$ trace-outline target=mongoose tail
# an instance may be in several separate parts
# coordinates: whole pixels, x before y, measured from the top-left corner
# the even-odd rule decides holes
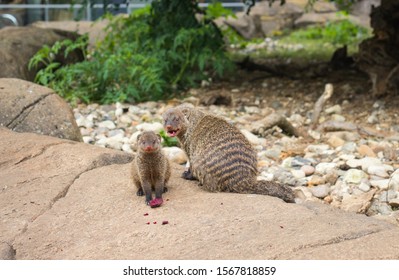
[[[295,201],[295,197],[293,192],[291,188],[282,184],[275,182],[261,180],[263,181],[257,181],[257,184],[255,190],[254,188],[254,193],[259,194],[273,196],[281,199],[285,201],[285,202],[294,203]]]

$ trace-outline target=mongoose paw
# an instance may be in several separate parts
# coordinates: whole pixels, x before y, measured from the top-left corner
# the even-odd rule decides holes
[[[136,193],[137,196],[143,196],[144,194],[143,190],[141,189],[139,189]]]
[[[187,180],[195,180],[195,178],[190,171],[184,171],[182,174],[182,178],[186,179]]]
[[[165,193],[169,190],[167,189],[169,188],[165,187],[164,186],[163,193]]]
[[[163,199],[161,198],[156,198],[152,200],[151,200],[149,204],[151,208],[153,208],[161,206],[162,202],[163,204]]]

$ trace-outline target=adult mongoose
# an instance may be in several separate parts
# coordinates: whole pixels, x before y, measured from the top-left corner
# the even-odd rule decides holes
[[[137,195],[141,196],[145,195],[145,202],[152,207],[156,207],[161,205],[163,201],[162,194],[168,190],[166,186],[171,174],[169,161],[162,151],[161,146],[161,136],[151,131],[145,131],[138,136],[137,141],[138,141],[137,148],[137,154],[132,163],[131,174],[133,182],[137,189]],[[155,190],[155,199],[152,201],[152,190]]]
[[[169,109],[163,114],[164,124],[164,128],[168,135],[172,137],[176,136],[189,157],[190,167],[182,176],[187,179],[198,179],[202,188],[214,192],[218,191],[225,192],[246,193],[261,194],[273,196],[280,198],[287,202],[294,202],[294,195],[292,189],[286,186],[275,182],[257,180],[257,158],[256,153],[247,139],[236,127],[230,124],[225,120],[214,115],[206,113],[198,109],[181,105],[176,107]]]

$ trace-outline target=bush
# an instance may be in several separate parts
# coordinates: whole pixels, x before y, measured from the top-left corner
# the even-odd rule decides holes
[[[74,103],[80,100],[87,103],[91,102],[110,103],[118,101],[130,103],[168,98],[189,87],[198,85],[200,81],[216,75],[220,76],[233,67],[233,63],[228,59],[225,53],[223,38],[219,30],[212,22],[212,13],[220,13],[222,7],[211,10],[198,21],[194,15],[200,11],[195,1],[160,0],[152,2],[152,6],[137,11],[127,17],[115,16],[109,16],[110,23],[107,29],[107,36],[96,48],[87,60],[79,63],[62,67],[52,60],[52,53],[62,48],[53,49],[46,46],[47,50],[39,52],[31,61],[32,67],[44,62],[46,68],[39,72],[35,81],[51,87],[63,97]],[[71,47],[82,47],[83,39]],[[44,53],[49,55],[43,58]]]
[[[335,45],[341,45],[354,44],[369,36],[369,31],[365,28],[359,26],[346,19],[343,20],[336,22],[329,22],[324,25],[315,26],[311,26],[304,29],[295,31],[290,34],[289,33],[289,37],[299,40],[307,39],[312,40],[320,40],[331,43]]]

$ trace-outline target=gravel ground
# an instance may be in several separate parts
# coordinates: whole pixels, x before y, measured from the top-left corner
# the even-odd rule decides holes
[[[349,211],[385,219],[395,224],[399,223],[399,129],[395,104],[386,99],[370,100],[365,93],[367,82],[363,79],[354,79],[349,82],[333,79],[316,79],[309,82],[259,77],[255,74],[250,74],[255,82],[249,83],[236,80],[188,91],[189,96],[184,100],[214,114],[222,116],[241,129],[253,145],[258,154],[259,179],[274,180],[290,185],[295,191],[297,204],[307,200],[318,201]],[[95,145],[134,153],[136,137],[143,130],[162,131],[162,114],[167,107],[179,104],[184,101],[170,100],[165,102],[147,102],[138,104],[80,105],[74,109],[75,116],[82,133],[84,142]],[[310,127],[314,104],[321,94],[327,81],[332,83],[335,89],[333,98],[326,103],[319,120],[320,124],[327,121],[344,122],[354,125],[357,129],[332,129],[328,132],[321,130],[311,130]],[[279,126],[267,127],[265,119],[273,113],[278,113],[283,117],[305,136],[290,136]],[[164,148],[172,161],[183,164],[187,161],[185,154],[177,147]],[[228,105],[213,105],[224,102]]]

